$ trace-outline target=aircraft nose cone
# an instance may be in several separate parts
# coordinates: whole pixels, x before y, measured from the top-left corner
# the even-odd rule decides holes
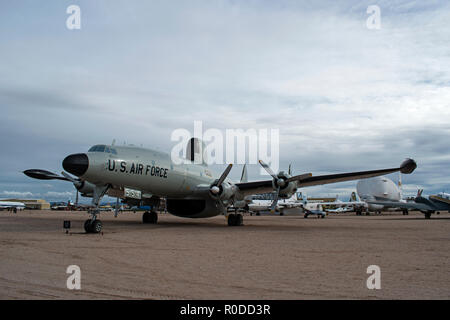
[[[87,170],[89,165],[89,161],[87,155],[85,154],[74,154],[66,157],[63,161],[63,168],[68,172],[74,175],[79,177],[83,175]]]

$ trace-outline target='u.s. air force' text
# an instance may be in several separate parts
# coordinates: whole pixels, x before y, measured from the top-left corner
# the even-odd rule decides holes
[[[152,165],[144,165],[140,163],[133,163],[129,164],[125,161],[118,161],[109,159],[107,167],[109,171],[119,172],[124,173],[130,174],[147,175],[155,176],[163,178],[167,178],[168,168],[164,168]]]

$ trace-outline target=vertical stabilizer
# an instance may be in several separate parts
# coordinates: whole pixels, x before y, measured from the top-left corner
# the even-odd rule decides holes
[[[352,192],[350,200],[350,202],[360,202],[360,199],[356,192]]]
[[[248,182],[248,176],[246,164],[244,164],[241,176],[240,182],[243,183]]]

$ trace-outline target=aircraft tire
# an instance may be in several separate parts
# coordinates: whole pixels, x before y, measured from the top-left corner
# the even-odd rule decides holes
[[[431,217],[431,213],[425,213],[425,219],[430,219]]]
[[[236,217],[236,226],[242,226],[243,224],[243,218],[242,214],[237,214]]]
[[[235,226],[236,220],[236,215],[234,214],[229,214],[228,217],[228,226]]]
[[[306,213],[304,216],[305,219],[309,217],[308,216]]]
[[[144,224],[156,224],[158,219],[157,213],[153,211],[149,212],[147,211],[145,212],[144,213],[142,219]]]
[[[84,224],[84,228],[86,233],[91,233],[91,225],[92,221],[93,220],[89,219],[87,220],[86,220]]]
[[[102,222],[99,220],[94,220],[90,225],[90,232],[93,233],[100,233],[102,230]]]

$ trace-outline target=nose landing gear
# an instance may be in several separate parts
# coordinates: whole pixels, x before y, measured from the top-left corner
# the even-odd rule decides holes
[[[100,213],[99,207],[99,203],[101,199],[106,193],[110,186],[108,185],[104,185],[106,186],[96,186],[94,187],[92,204],[93,204],[95,208],[88,211],[88,213],[92,215],[92,218],[85,221],[84,226],[86,233],[100,233],[102,230],[102,223],[101,221],[97,219],[97,215]]]
[[[102,223],[100,220],[96,219],[89,219],[85,221],[84,226],[86,233],[100,233],[102,230]]]
[[[158,219],[158,217],[157,212],[153,211],[149,212],[147,211],[143,213],[142,219],[144,224],[156,224]]]

